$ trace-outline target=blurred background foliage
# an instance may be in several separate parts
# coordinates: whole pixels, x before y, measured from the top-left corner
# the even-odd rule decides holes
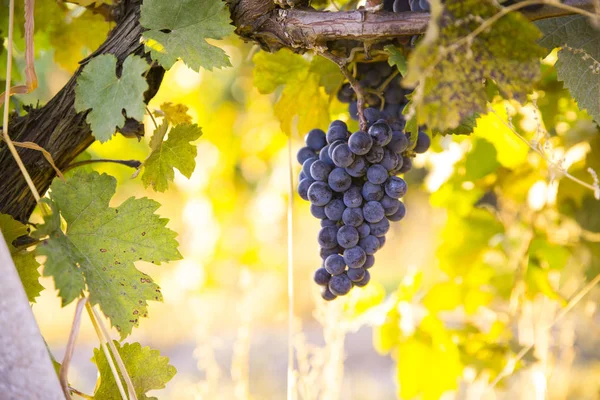
[[[324,305],[312,281],[312,271],[321,265],[316,242],[318,223],[295,194],[293,211],[293,262],[296,365],[295,386],[298,399],[478,398],[593,399],[600,397],[598,339],[600,331],[597,290],[573,303],[568,301],[600,274],[600,205],[591,191],[562,176],[554,165],[560,165],[580,180],[591,181],[590,168],[600,173],[600,137],[597,125],[580,110],[556,77],[554,52],[543,61],[543,77],[525,105],[495,98],[471,136],[435,136],[432,151],[415,159],[416,168],[408,174],[407,218],[393,229],[373,271],[371,284],[348,298]],[[167,74],[149,109],[156,110],[165,102],[185,105],[194,122],[202,127],[195,172],[189,180],[177,173],[174,184],[163,194],[146,189],[129,168],[113,164],[95,164],[93,168],[119,178],[116,204],[131,196],[148,196],[161,202],[160,214],[170,219],[169,227],[177,232],[184,260],[159,267],[145,262],[138,267],[156,277],[166,302],[150,306],[150,316],[131,337],[168,355],[179,372],[160,397],[183,399],[268,399],[285,397],[287,340],[287,209],[290,192],[288,136],[283,132],[273,106],[283,89],[266,96],[258,92],[253,77],[253,57],[283,57],[263,53],[233,37],[219,43],[231,58],[232,69],[194,72],[179,62]],[[36,66],[41,86],[31,94],[13,97],[12,108],[22,114],[24,104],[44,104],[63,86],[80,61],[100,44],[111,26],[103,17],[75,5],[49,0],[36,1]],[[33,308],[47,342],[59,360],[66,344],[75,305],[61,308],[51,280],[41,280],[46,289]],[[106,144],[94,143],[80,158],[146,159],[154,122],[146,116],[146,137],[139,141],[118,135]],[[89,355],[96,342],[90,322],[84,321],[71,373],[72,386],[90,393],[96,379]],[[315,110],[300,126],[323,127],[323,118],[347,120],[354,131],[357,127],[327,88],[341,78],[325,66],[317,69],[323,81],[315,96],[326,99],[330,108]],[[24,42],[17,33],[14,82],[22,83]],[[303,133],[292,126],[292,153],[301,146]],[[312,58],[289,54],[289,65],[310,64]],[[295,102],[290,106],[309,111],[320,102]],[[2,13],[0,27],[4,33],[7,19]],[[316,58],[311,65],[324,64]]]

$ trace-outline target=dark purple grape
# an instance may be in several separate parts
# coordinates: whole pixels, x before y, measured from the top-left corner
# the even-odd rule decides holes
[[[384,191],[382,185],[377,185],[367,181],[363,184],[362,193],[363,198],[367,201],[378,201],[382,199],[384,195]]]
[[[323,227],[329,226],[336,227],[337,225],[337,221],[335,221],[328,219],[322,219],[320,223],[320,226]]]
[[[398,172],[401,173],[405,173],[411,170],[412,168],[412,159],[409,157],[403,157],[403,161],[402,165],[399,169]]]
[[[325,211],[323,206],[317,206],[313,204],[311,204],[310,207],[310,211],[313,216],[318,219],[322,219],[326,218],[326,216]]]
[[[356,155],[352,152],[347,144],[344,143],[337,146],[333,149],[331,157],[336,166],[343,168],[350,166],[354,160]]]
[[[353,227],[348,225],[344,225],[338,230],[337,235],[337,241],[340,246],[346,249],[351,248],[357,245],[359,241],[359,235],[357,230]]]
[[[313,129],[306,135],[305,140],[307,146],[311,149],[315,151],[319,151],[327,144],[325,132],[320,129]]]
[[[334,166],[333,160],[330,157],[328,153],[329,153],[329,149],[330,145],[326,145],[319,153],[319,160],[331,166]]]
[[[386,235],[389,230],[390,226],[389,220],[387,218],[383,218],[382,220],[376,223],[371,223],[369,224],[371,232],[371,235],[373,235],[377,237],[381,237]]]
[[[337,228],[328,226],[329,227],[323,227],[319,232],[318,237],[318,241],[319,245],[323,248],[329,249],[336,248],[338,244],[337,241]]]
[[[326,268],[320,267],[322,268],[317,269],[314,274],[314,282],[321,286],[326,286],[329,282],[331,278],[331,274],[327,272]]]
[[[400,202],[400,204],[398,210],[393,214],[387,217],[390,221],[395,222],[399,221],[403,219],[406,213],[406,209],[404,203]]]
[[[360,281],[364,278],[366,271],[364,268],[352,268],[348,270],[347,274],[350,280],[354,282],[356,282]]]
[[[409,145],[409,140],[403,132],[397,131],[392,132],[392,139],[387,147],[392,151],[399,154],[407,150]]]
[[[346,208],[343,213],[342,220],[344,224],[349,226],[356,227],[360,226],[363,223],[364,219],[362,208]]]
[[[345,205],[350,208],[355,208],[361,206],[363,200],[361,190],[359,186],[351,186],[348,190],[344,192],[343,196],[343,200]]]
[[[417,153],[422,153],[426,152],[429,148],[431,144],[431,140],[429,136],[424,132],[419,130],[417,140],[414,150]]]
[[[368,168],[368,164],[365,159],[361,156],[355,156],[355,159],[353,163],[345,169],[348,174],[353,177],[359,178],[365,176]]]
[[[342,144],[347,143],[343,140],[336,140],[336,141],[329,145],[328,151],[328,155],[330,159],[331,158],[333,151],[336,147]],[[333,163],[333,160],[332,161]]]
[[[354,91],[349,83],[345,83],[340,89],[337,93],[337,97],[340,102],[345,103],[349,103],[354,100],[355,96],[355,92]]]
[[[327,272],[332,275],[338,275],[343,273],[346,269],[346,265],[342,256],[338,254],[332,254],[327,257],[324,263],[324,266]]]
[[[370,233],[370,228],[368,224],[369,223],[363,223],[357,227],[357,230],[361,239],[367,237]]]
[[[368,255],[367,254],[365,263],[362,268],[367,269],[368,269],[374,266],[375,260],[374,256],[372,255]]]
[[[384,236],[382,236],[377,238],[379,242],[379,247],[380,249],[384,246],[386,242],[386,237]]]
[[[370,281],[370,275],[369,271],[365,271],[365,274],[363,278],[359,281],[354,283],[355,286],[362,287],[366,286]]]
[[[347,127],[344,125],[331,123],[329,127],[326,136],[326,143],[331,144],[338,140],[342,140],[344,141],[347,139],[348,135]]]
[[[364,109],[364,116],[367,121],[371,123],[373,123],[379,119],[380,117],[380,113],[378,109],[371,107]]]
[[[366,260],[366,254],[361,247],[356,246],[348,249],[344,249],[343,256],[345,262],[349,268],[359,268],[363,266]]]
[[[365,220],[370,223],[375,223],[381,221],[385,216],[384,209],[380,202],[374,201],[368,201],[363,207],[363,215]]]
[[[338,296],[346,295],[352,288],[352,282],[349,277],[345,274],[340,274],[342,275],[337,275],[332,277],[329,283],[328,287],[332,293]]]
[[[381,205],[383,206],[385,213],[386,216],[390,216],[396,213],[401,206],[402,203],[398,200],[385,195],[381,201]]]
[[[358,105],[356,101],[354,101],[349,104],[348,109],[350,117],[354,120],[358,120]]]
[[[359,131],[352,134],[349,139],[348,142],[349,147],[352,152],[357,155],[363,155],[367,154],[370,150],[373,144],[373,140],[369,134],[363,131]]]
[[[304,161],[304,162],[302,165],[302,171],[307,177],[311,177],[310,170],[310,168],[314,162],[318,160],[315,156],[314,156],[310,158]]]
[[[380,247],[380,242],[378,238],[372,235],[371,235],[359,240],[359,246],[364,250],[367,255],[372,255],[376,253],[379,249]]]
[[[323,287],[321,291],[321,296],[324,300],[329,301],[335,300],[337,297],[336,295],[332,293],[328,286],[327,287]]]
[[[331,189],[336,192],[343,192],[349,188],[352,183],[352,179],[348,173],[342,168],[335,168],[329,175],[328,180],[328,184]],[[309,200],[310,198],[310,188],[309,190]]]
[[[405,96],[403,89],[397,85],[390,85],[384,94],[384,97],[386,104],[394,105],[398,105],[404,100]],[[400,111],[398,109],[396,112]]]
[[[405,181],[401,178],[393,176],[388,179],[384,186],[385,188],[385,192],[389,197],[398,199],[402,197],[406,194],[407,190],[407,185]],[[309,191],[310,193],[310,188]]]
[[[315,158],[315,152],[311,149],[308,147],[303,147],[297,151],[297,159],[298,163],[302,165],[305,161],[311,158]]]
[[[317,206],[324,206],[331,200],[332,196],[332,192],[329,186],[324,182],[317,182],[312,183],[309,188],[307,192],[308,200],[313,204]]]
[[[372,146],[371,150],[367,153],[365,157],[367,161],[373,164],[378,163],[383,159],[384,155],[384,148],[380,146]]]
[[[320,160],[315,160],[317,161],[313,162],[310,168],[310,175],[314,180],[319,181],[327,181],[329,174],[332,171],[333,167],[324,162]]]
[[[392,132],[390,127],[383,121],[378,121],[370,127],[368,131],[369,135],[373,138],[374,145],[380,146],[384,146],[388,144],[391,140],[392,136]]]
[[[329,256],[333,254],[337,254],[343,251],[343,249],[341,249],[337,246],[334,247],[329,249],[321,248],[320,249],[320,255],[321,259],[325,260]]]
[[[386,147],[384,150],[384,156],[380,164],[382,166],[388,171],[392,171],[396,169],[398,167],[399,163],[399,158],[400,156]]]
[[[393,10],[395,13],[406,12],[411,11],[410,6],[408,2],[408,0],[395,0],[393,6]]]
[[[314,180],[310,178],[307,178],[300,180],[298,184],[297,190],[300,197],[305,200],[308,200],[308,190],[311,184],[314,183]]]
[[[377,164],[373,164],[367,171],[367,177],[368,181],[374,184],[383,184],[387,180],[388,176],[388,172],[384,166]],[[312,165],[314,166],[316,164],[316,163]]]
[[[333,221],[338,221],[342,219],[342,215],[346,207],[344,203],[341,199],[332,199],[324,208],[324,212],[327,218]]]

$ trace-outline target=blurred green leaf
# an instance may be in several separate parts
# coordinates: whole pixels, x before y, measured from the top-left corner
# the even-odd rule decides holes
[[[467,155],[465,162],[465,179],[470,180],[476,180],[482,178],[495,171],[501,166],[497,160],[497,152],[495,146],[485,139],[479,139],[474,142],[474,147]]]
[[[388,62],[391,67],[396,67],[402,76],[406,75],[407,71],[407,62],[406,58],[400,49],[392,45],[388,45],[384,47],[384,51],[388,54]]]

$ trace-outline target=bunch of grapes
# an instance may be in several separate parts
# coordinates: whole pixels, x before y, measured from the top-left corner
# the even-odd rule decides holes
[[[297,160],[303,166],[299,177],[298,192],[300,197],[311,202],[310,210],[313,216],[321,220],[321,228],[318,234],[322,267],[316,270],[313,281],[322,286],[322,297],[327,301],[349,293],[353,286],[365,286],[370,280],[369,270],[375,263],[374,254],[384,246],[391,222],[399,221],[404,218],[406,211],[404,203],[400,200],[407,192],[407,183],[397,175],[408,171],[412,165],[410,155],[414,152],[425,152],[430,144],[428,135],[419,136],[413,149],[409,149],[411,140],[402,130],[403,124],[386,120],[386,114],[374,108],[368,108],[363,111],[368,124],[366,131],[349,132],[346,123],[338,120],[331,123],[326,133],[319,129],[313,129],[305,137],[306,146],[297,151]]]

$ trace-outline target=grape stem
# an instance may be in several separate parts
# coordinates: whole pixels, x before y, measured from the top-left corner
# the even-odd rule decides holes
[[[333,62],[337,65],[344,76],[348,81],[355,92],[357,97],[359,126],[361,131],[366,131],[367,127],[367,123],[366,119],[364,115],[364,93],[363,89],[359,83],[353,75],[348,68],[348,62],[346,59],[334,56],[330,53],[322,51],[324,52],[319,52],[320,55]]]
[[[74,168],[94,163],[100,163],[104,162],[120,164],[126,166],[137,169],[142,165],[142,162],[138,160],[124,160],[102,159],[90,159],[92,160],[87,160],[75,162],[67,166],[64,170],[65,172]]]

